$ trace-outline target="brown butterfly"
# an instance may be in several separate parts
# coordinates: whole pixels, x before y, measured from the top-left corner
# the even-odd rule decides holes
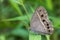
[[[45,8],[41,6],[37,8],[33,15],[31,19],[30,26],[31,26],[30,29],[32,31],[39,34],[44,34],[42,35],[47,34],[52,34],[54,30],[53,26],[50,20],[49,20],[47,12]]]

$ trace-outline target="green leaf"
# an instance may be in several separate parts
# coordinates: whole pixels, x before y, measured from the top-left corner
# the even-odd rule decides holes
[[[19,15],[23,15],[23,14],[20,9],[17,3],[15,2],[18,0],[9,0],[9,1],[12,6],[12,8],[13,6],[16,11],[17,11]]]
[[[16,29],[11,32],[13,35],[20,36],[24,38],[28,37],[29,36],[29,32],[28,31],[24,29],[18,29],[20,28]]]

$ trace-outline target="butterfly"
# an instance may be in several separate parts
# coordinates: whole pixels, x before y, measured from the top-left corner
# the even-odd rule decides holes
[[[52,24],[48,17],[48,14],[46,10],[43,6],[39,6],[41,7],[38,7],[32,16],[30,24],[30,29],[32,32],[44,35],[47,34],[49,35],[53,34],[54,29]]]

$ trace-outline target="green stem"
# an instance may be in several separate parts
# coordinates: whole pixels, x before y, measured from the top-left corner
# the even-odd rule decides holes
[[[30,20],[27,9],[25,8],[24,4],[22,5],[24,9],[29,20]]]
[[[50,35],[46,35],[47,40],[50,40]]]

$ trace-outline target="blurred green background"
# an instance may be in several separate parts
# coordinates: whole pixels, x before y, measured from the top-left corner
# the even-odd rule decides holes
[[[0,40],[60,40],[60,0],[0,0]],[[49,17],[49,18],[52,22],[54,27],[54,33],[51,35],[36,35],[29,32],[30,22],[31,17],[37,7],[38,7],[41,6],[45,7],[48,13]]]

